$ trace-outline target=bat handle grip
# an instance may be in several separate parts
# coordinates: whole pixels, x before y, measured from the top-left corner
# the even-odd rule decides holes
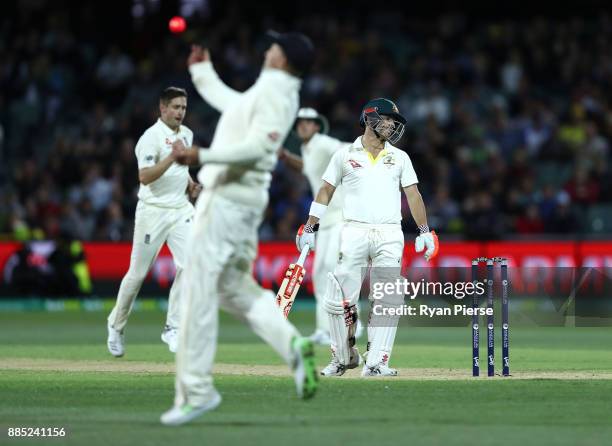
[[[296,264],[300,266],[303,266],[306,259],[308,255],[310,250],[310,247],[307,243],[303,248],[297,261]]]

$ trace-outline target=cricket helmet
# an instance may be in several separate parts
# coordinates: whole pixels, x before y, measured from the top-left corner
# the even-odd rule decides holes
[[[385,98],[378,98],[369,101],[363,108],[360,117],[360,125],[365,128],[367,124],[371,128],[379,138],[387,140],[392,144],[398,143],[405,130],[406,119],[399,113],[399,109],[393,101]],[[383,124],[383,116],[393,118],[393,127],[390,129]]]

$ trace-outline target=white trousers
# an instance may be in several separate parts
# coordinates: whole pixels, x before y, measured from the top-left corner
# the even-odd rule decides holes
[[[174,328],[178,327],[180,320],[180,294],[183,271],[185,265],[186,243],[193,219],[194,207],[189,203],[180,208],[165,208],[149,205],[139,201],[137,205],[135,216],[134,235],[129,268],[121,283],[118,294],[116,304],[108,318],[109,325],[120,331],[125,327],[134,302],[140,290],[141,286],[164,243],[167,242],[176,267],[176,275],[170,290],[166,324]]]
[[[289,365],[292,359],[291,341],[298,333],[294,326],[285,319],[275,302],[275,293],[260,287],[253,277],[253,264],[257,250],[257,230],[262,218],[263,210],[235,203],[217,195],[204,192],[197,201],[195,222],[189,238],[187,262],[185,267],[178,349],[176,357],[177,367],[175,405],[188,403],[197,406],[207,401],[214,393],[212,371],[218,335],[218,311],[220,307],[248,323],[255,333],[270,345]]]
[[[346,222],[341,232],[340,245],[340,251],[337,264],[334,270],[334,274],[340,285],[346,298],[350,299],[351,303],[357,303],[359,294],[366,270],[369,265],[376,267],[397,268],[401,267],[404,243],[404,236],[400,225],[376,225]]]
[[[324,302],[328,281],[327,274],[334,271],[337,262],[340,249],[340,239],[343,223],[341,222],[332,226],[321,229],[317,232],[316,248],[313,269],[313,280],[316,303],[316,329],[329,332],[329,322],[327,313],[324,308]]]
[[[368,266],[375,268],[385,268],[381,276],[395,275],[399,278],[404,245],[404,236],[400,225],[377,225],[348,222],[342,228],[339,257],[334,274],[342,289],[344,299],[353,304],[358,302],[361,288]],[[381,318],[373,319],[371,313],[368,322],[368,344],[369,352],[367,361],[368,365],[375,365],[381,361],[388,362],[392,350],[398,318]],[[345,340],[333,340],[332,350],[337,349],[337,343]],[[375,274],[371,276],[380,278],[381,274]]]

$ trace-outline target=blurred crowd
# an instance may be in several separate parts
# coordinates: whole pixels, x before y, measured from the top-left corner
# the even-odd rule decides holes
[[[510,235],[567,234],[599,232],[612,217],[612,183],[609,179],[612,115],[612,18],[604,14],[594,18],[473,20],[461,15],[446,15],[433,19],[406,19],[401,13],[361,16],[346,12],[340,17],[312,14],[294,17],[294,27],[310,35],[318,47],[316,65],[302,86],[302,105],[315,107],[330,119],[331,135],[350,142],[361,132],[358,122],[359,110],[369,98],[382,96],[394,99],[409,122],[400,146],[412,157],[428,210],[430,226],[442,233],[473,239],[494,239]],[[201,17],[203,33],[198,35],[198,26],[179,37],[153,31],[145,19],[136,20],[129,41],[113,42],[74,30],[71,20],[59,12],[29,17],[40,25],[13,32],[19,23],[0,18],[0,230],[5,239],[53,238],[64,232],[83,240],[131,240],[138,179],[134,148],[137,138],[156,121],[158,92],[170,85],[187,88],[190,94],[186,124],[195,131],[195,142],[205,146],[211,141],[218,115],[193,91],[185,64],[189,40],[200,40],[211,48],[213,62],[224,81],[237,90],[247,89],[258,75],[265,47],[263,36],[265,28],[287,29],[287,25],[269,18],[254,26],[237,8],[227,10],[222,21]],[[307,182],[280,162],[275,171],[270,204],[260,233],[263,240],[290,239],[306,216],[311,197]],[[405,231],[416,231],[404,202]]]

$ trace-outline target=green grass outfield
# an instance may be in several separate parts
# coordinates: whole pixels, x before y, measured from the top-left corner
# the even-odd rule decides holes
[[[403,379],[363,379],[356,377],[322,380],[319,395],[306,403],[295,398],[292,378],[284,373],[281,361],[242,324],[223,317],[217,361],[220,365],[215,381],[225,400],[219,409],[200,418],[196,423],[180,428],[165,428],[158,423],[159,415],[171,406],[173,394],[172,356],[159,339],[164,314],[158,311],[135,312],[126,331],[126,357],[114,360],[106,351],[104,312],[2,312],[0,316],[0,444],[167,445],[198,444],[325,445],[348,444],[409,444],[418,445],[483,444],[510,445],[523,444],[586,445],[607,444],[612,436],[612,328],[511,327],[511,362],[513,378],[470,378],[470,328],[400,327],[391,365],[401,368]],[[7,427],[65,427],[68,435],[62,439],[8,439]],[[309,333],[314,313],[296,310],[290,317],[304,333]],[[324,365],[328,359],[327,348],[317,349],[318,364]],[[487,349],[481,344],[481,361]],[[498,364],[501,343],[497,342]]]

